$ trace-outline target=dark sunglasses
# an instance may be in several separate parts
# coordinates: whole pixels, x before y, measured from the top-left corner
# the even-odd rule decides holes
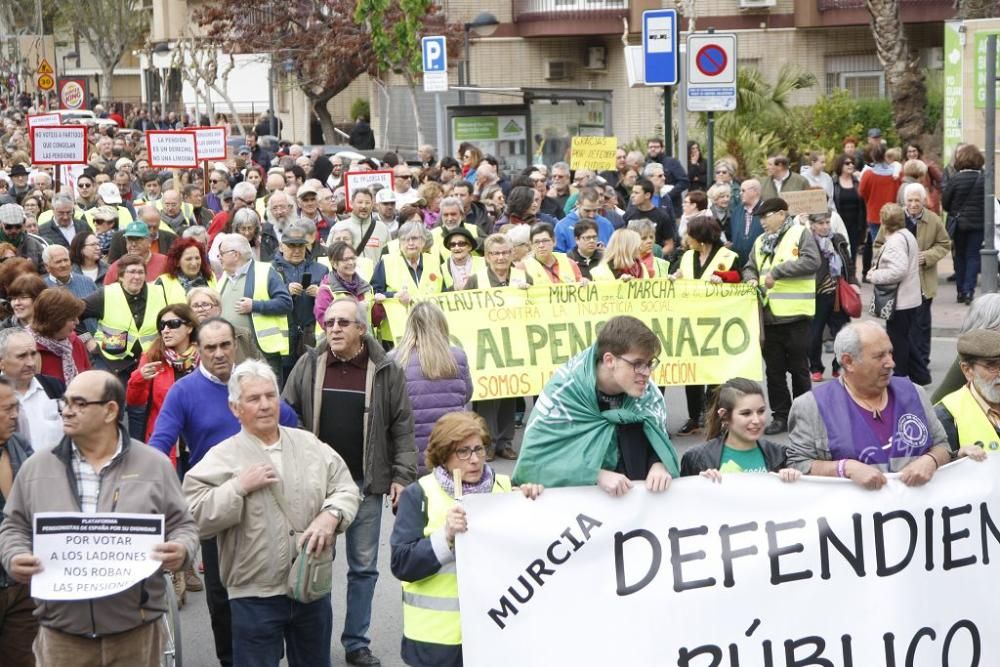
[[[6,230],[18,230],[23,229],[24,225],[23,224],[10,224],[4,223],[2,227]]]
[[[164,320],[160,323],[159,328],[161,330],[166,329],[175,330],[183,326],[188,324],[185,320],[177,318],[174,319]]]
[[[471,247],[470,244],[464,241],[458,241],[454,242],[448,243],[448,248],[452,248]]]
[[[407,174],[400,174],[395,176],[396,178],[405,179],[411,179],[413,175]]]

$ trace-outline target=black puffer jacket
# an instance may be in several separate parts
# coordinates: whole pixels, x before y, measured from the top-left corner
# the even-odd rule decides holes
[[[984,219],[984,183],[983,172],[979,170],[962,170],[949,179],[945,188],[942,200],[943,208],[948,214],[947,227],[953,230],[955,217],[957,216],[957,230],[964,232],[983,229]]]

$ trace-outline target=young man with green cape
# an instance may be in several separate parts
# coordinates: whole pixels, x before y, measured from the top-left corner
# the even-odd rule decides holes
[[[650,378],[659,362],[660,341],[644,323],[632,316],[617,316],[605,323],[594,345],[580,353],[557,371],[536,401],[525,434],[513,478],[515,484],[536,483],[549,487],[597,485],[610,495],[623,496],[632,486],[632,482],[645,480],[646,488],[653,492],[665,492],[673,476],[678,476],[678,458],[666,431],[666,410],[662,394]]]

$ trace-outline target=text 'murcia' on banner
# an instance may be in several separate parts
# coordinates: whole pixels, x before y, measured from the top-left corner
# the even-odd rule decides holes
[[[474,388],[473,400],[537,395],[556,369],[595,342],[603,323],[616,315],[632,315],[645,322],[662,341],[661,363],[652,377],[656,385],[718,384],[737,376],[761,380],[762,369],[759,320],[756,289],[748,285],[658,279],[531,287],[526,290],[511,288],[450,292],[427,297],[441,307],[447,318],[453,343],[463,348],[469,359]],[[387,300],[386,308],[394,338],[399,339],[405,329],[407,308],[395,300]]]
[[[533,503],[516,493],[473,495],[463,499],[470,531],[457,537],[457,562],[465,665],[491,667],[515,663],[520,667],[559,665],[666,665],[682,667],[798,666],[843,667],[1000,666],[1000,636],[995,626],[1000,610],[996,586],[1000,568],[1000,457],[990,456],[984,464],[965,459],[941,469],[927,486],[908,488],[894,474],[882,491],[868,491],[847,480],[808,477],[786,484],[772,474],[731,474],[719,485],[698,477],[675,480],[665,494],[649,494],[640,485],[618,499],[596,488],[548,489]]]

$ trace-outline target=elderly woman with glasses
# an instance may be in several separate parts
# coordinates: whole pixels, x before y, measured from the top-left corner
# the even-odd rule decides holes
[[[384,255],[376,268],[371,281],[376,301],[396,297],[404,304],[409,304],[412,295],[436,293],[442,291],[444,287],[439,259],[432,254],[424,252],[427,245],[425,230],[421,223],[411,221],[401,225],[398,236],[401,253]]]
[[[166,298],[162,286],[146,283],[146,268],[142,258],[137,255],[128,254],[117,260],[118,280],[83,299],[86,305],[81,318],[97,318],[98,326],[95,336],[102,366],[118,376],[124,386],[128,380],[143,354],[158,336],[156,314],[166,306]]]
[[[404,623],[401,654],[404,664],[425,667],[462,665],[461,621],[458,612],[458,585],[455,567],[455,536],[469,529],[464,508],[455,500],[470,494],[505,493],[514,490],[509,477],[494,472],[485,459],[489,437],[480,419],[473,413],[455,412],[443,416],[435,424],[428,440],[425,465],[430,472],[407,487],[401,495],[390,542],[392,572],[403,584]],[[518,489],[527,498],[534,500],[544,491],[539,484],[524,484]]]
[[[207,287],[194,287],[187,293],[187,303],[191,308],[200,323],[212,318],[222,317],[221,297],[216,289]],[[260,350],[256,343],[252,332],[245,327],[233,325],[236,342],[236,356],[235,363],[238,364],[247,359],[262,359]]]

